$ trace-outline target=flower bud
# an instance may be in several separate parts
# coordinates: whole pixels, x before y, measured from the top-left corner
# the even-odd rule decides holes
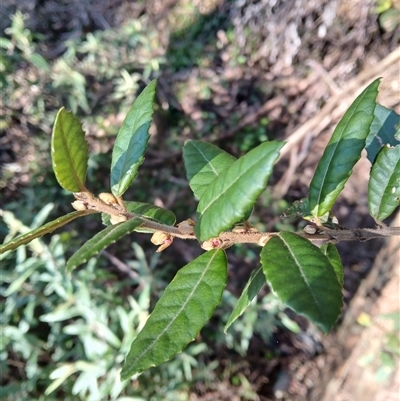
[[[82,211],[87,209],[87,204],[85,202],[78,200],[75,201],[71,203],[71,204],[74,209],[78,211]]]

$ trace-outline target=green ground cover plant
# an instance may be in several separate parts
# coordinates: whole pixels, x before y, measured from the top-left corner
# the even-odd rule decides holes
[[[380,80],[376,79],[358,96],[340,121],[322,155],[311,182],[307,198],[298,200],[285,212],[285,216],[302,216],[308,223],[303,232],[260,232],[248,222],[258,197],[264,192],[284,141],[265,141],[238,159],[212,144],[197,140],[188,140],[183,147],[183,156],[189,185],[198,203],[195,221],[189,218],[176,224],[174,212],[151,204],[123,199],[124,194],[137,176],[146,152],[153,112],[157,81],[151,81],[132,105],[120,129],[113,148],[110,176],[110,191],[95,195],[86,187],[86,180],[89,152],[81,122],[73,113],[60,108],[54,124],[51,145],[52,166],[58,183],[75,197],[74,211],[45,224],[38,220],[31,231],[22,226],[19,232],[9,233],[0,250],[3,259],[16,250],[19,256],[20,283],[34,272],[35,265],[23,266],[25,245],[38,246],[35,240],[78,218],[99,213],[106,228],[93,236],[66,262],[60,257],[57,266],[64,266],[57,291],[68,293],[71,277],[82,274],[74,269],[92,258],[106,247],[134,231],[152,234],[152,240],[160,253],[176,239],[196,241],[205,252],[180,269],[163,293],[149,317],[143,324],[132,343],[120,348],[126,359],[120,375],[122,381],[171,359],[187,347],[196,337],[221,301],[227,282],[227,261],[226,250],[235,244],[256,244],[260,246],[260,266],[254,270],[225,326],[224,332],[244,313],[264,285],[268,284],[284,304],[308,319],[327,334],[335,324],[342,310],[343,268],[335,243],[342,241],[363,241],[400,234],[400,227],[387,228],[383,221],[393,213],[400,203],[400,170],[399,115],[376,102]],[[367,150],[371,166],[368,194],[369,210],[378,227],[349,229],[341,226],[331,211],[360,157],[363,149]],[[51,393],[59,384],[58,379],[79,370],[89,369],[86,365],[67,369],[64,364],[64,370],[52,372],[54,383],[46,392]],[[53,235],[52,247],[46,250],[56,259],[58,235]],[[108,342],[120,347],[119,339],[106,330]],[[19,286],[14,281],[7,290],[9,294]],[[121,324],[127,331],[132,319]],[[88,318],[80,324],[83,329],[90,323]]]

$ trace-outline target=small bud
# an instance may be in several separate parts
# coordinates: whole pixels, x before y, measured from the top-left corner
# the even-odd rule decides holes
[[[116,215],[111,215],[110,218],[110,222],[112,225],[127,221],[128,220],[126,216],[120,215],[114,216]]]
[[[315,226],[311,225],[306,225],[303,229],[304,232],[308,234],[315,234],[317,232],[317,228]]]
[[[217,238],[213,238],[213,239],[208,240],[201,243],[201,248],[207,251],[210,250],[218,248],[220,248],[223,241]]]
[[[87,204],[85,202],[78,200],[75,201],[71,203],[71,204],[74,209],[78,211],[82,211],[87,209]]]
[[[157,253],[161,252],[172,244],[173,240],[173,238],[171,237],[169,238],[167,238],[163,244],[156,250]]]
[[[151,242],[156,245],[160,245],[156,252],[160,252],[162,251],[171,245],[173,241],[173,239],[170,235],[165,233],[161,231],[156,231],[151,238]]]
[[[166,239],[170,238],[169,237],[168,235],[161,231],[155,231],[151,238],[151,242],[156,245],[160,245],[164,243]]]
[[[194,229],[195,223],[193,220],[189,219],[187,219],[176,225],[181,233],[185,235],[194,235]]]
[[[109,205],[114,205],[118,204],[118,202],[114,195],[110,193],[100,193],[98,196],[98,198],[106,204]]]

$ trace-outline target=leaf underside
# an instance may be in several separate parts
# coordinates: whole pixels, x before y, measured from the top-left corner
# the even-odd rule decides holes
[[[115,242],[124,236],[134,231],[134,229],[143,222],[139,219],[132,219],[125,222],[109,226],[98,233],[84,244],[83,246],[74,253],[68,261],[66,267],[66,271],[69,273],[75,268],[89,259],[111,244]]]
[[[170,359],[182,350],[187,344],[195,339],[200,330],[209,319],[221,299],[222,293],[225,287],[227,278],[227,260],[224,250],[213,250],[203,254],[178,271],[175,277],[167,287],[164,292],[142,330],[132,344],[121,373],[121,378],[126,379],[153,366],[157,366]]]
[[[78,118],[74,116],[72,112],[68,112],[62,107],[57,114],[52,134],[51,147],[52,165],[57,180],[61,187],[72,192],[81,192],[85,190],[85,184],[88,160],[89,155],[88,150],[88,146],[82,126]]]
[[[111,172],[111,191],[116,196],[122,196],[137,175],[140,166],[144,160],[144,156],[150,135],[148,133],[152,119],[157,80],[153,80],[142,92],[137,98],[128,113],[120,129],[115,142],[112,155]]]
[[[97,213],[92,210],[84,210],[82,211],[76,211],[56,219],[38,228],[27,233],[21,235],[15,238],[7,243],[0,246],[0,254],[1,254],[9,250],[13,250],[17,248],[22,245],[26,245],[35,239],[43,236],[65,225],[76,218],[84,216],[90,214]]]
[[[400,116],[393,110],[387,108],[378,103],[377,102],[374,112],[374,119],[371,125],[369,134],[366,140],[366,144],[367,156],[371,163],[373,163],[378,153],[383,146],[388,145],[395,146],[400,143],[395,139],[396,128],[400,123]]]
[[[376,219],[381,221],[389,217],[400,204],[400,145],[393,147],[383,147],[376,158],[371,170],[368,188],[368,203],[370,214]]]
[[[201,197],[197,210],[197,222],[195,228],[196,235],[199,240],[204,241],[217,236],[223,231],[229,229],[236,223],[242,220],[254,205],[259,195],[265,190],[268,179],[284,142],[272,141],[263,143],[236,161],[212,181]]]
[[[326,332],[332,328],[340,314],[342,305],[342,297],[341,286],[334,268],[328,259],[319,248],[306,239],[295,234],[287,232],[281,232],[276,236],[272,237],[264,247],[261,253],[261,261],[266,278],[274,291],[284,303],[297,313],[303,315]]]
[[[374,116],[374,112],[380,79],[377,79],[364,90],[356,99],[346,112],[336,128],[319,162],[309,188],[309,200],[311,212],[315,217],[321,217],[329,211],[339,195],[352,172],[354,166],[361,156],[361,152],[364,147]]]

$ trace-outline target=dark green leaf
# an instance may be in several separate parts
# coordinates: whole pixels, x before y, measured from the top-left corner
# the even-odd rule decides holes
[[[128,201],[124,201],[125,205],[128,211],[135,214],[157,222],[171,226],[175,225],[176,218],[173,212],[169,210],[147,203]],[[103,213],[102,218],[103,224],[108,225],[110,224],[110,215]],[[154,232],[149,230],[148,230],[137,227],[134,231],[143,232]]]
[[[337,250],[336,246],[331,243],[325,243],[320,248],[323,254],[326,255],[333,267],[337,276],[339,282],[342,288],[343,288],[344,280],[343,268],[338,250]]]
[[[50,233],[66,224],[75,219],[89,214],[96,213],[95,211],[91,210],[84,210],[82,211],[76,211],[56,219],[34,230],[19,236],[15,238],[7,243],[0,246],[0,254],[1,254],[9,250],[13,250],[17,248],[22,245],[25,245],[31,242],[31,241],[44,235]]]
[[[228,329],[236,319],[240,317],[244,312],[253,300],[257,295],[265,283],[265,277],[261,266],[257,270],[253,271],[246,285],[243,290],[241,295],[239,299],[224,328],[224,332],[226,333]]]
[[[367,158],[373,163],[378,153],[382,147],[388,144],[394,146],[396,146],[399,142],[395,139],[396,128],[400,123],[400,116],[393,110],[387,108],[378,103],[377,102],[374,112],[374,118],[366,142]]]
[[[132,344],[131,349],[126,359],[121,375],[121,379],[126,379],[153,366],[157,366],[170,359],[178,353],[182,351],[187,344],[195,339],[200,330],[209,319],[221,299],[222,293],[225,287],[227,278],[227,262],[225,252],[221,250],[213,250],[203,254],[178,271],[176,276],[167,287],[164,292],[142,330]]]
[[[378,91],[380,79],[377,79],[364,90],[357,98],[346,112],[336,128],[320,160],[313,178],[310,185],[309,194],[309,200],[311,212],[315,217],[321,217],[329,211],[339,195],[352,172],[354,165],[359,159],[371,126],[374,117],[375,101]]]
[[[197,140],[190,140],[185,143],[183,150],[183,155],[187,178],[191,189],[197,199],[201,199],[201,197],[207,188],[216,177],[234,163],[236,158],[216,146],[209,143]]]
[[[88,146],[82,126],[78,118],[74,116],[72,112],[68,112],[62,107],[57,114],[53,130],[51,145],[52,166],[58,182],[64,189],[73,192],[83,192],[85,189],[85,183],[87,170],[88,156]]]
[[[334,268],[327,257],[323,254],[319,248],[306,239],[295,234],[287,232],[282,232],[268,240],[261,253],[261,261],[266,278],[274,291],[284,303],[297,313],[305,316],[321,328],[324,332],[328,332],[333,326],[341,312],[342,302],[341,286]]]
[[[233,225],[243,219],[248,212],[254,205],[259,195],[265,190],[268,179],[284,142],[272,141],[263,143],[236,161],[213,180],[201,197],[197,211],[197,223],[195,227],[196,236],[199,240],[204,241],[217,236],[224,230],[230,229]]]
[[[124,236],[134,231],[134,229],[143,222],[139,219],[132,219],[121,223],[111,225],[98,233],[84,244],[79,250],[74,253],[68,261],[66,267],[66,271],[69,273],[75,268],[89,259],[111,244],[115,242]]]
[[[368,202],[370,214],[377,220],[383,220],[392,214],[395,209],[400,205],[400,145],[393,147],[386,146],[381,149],[371,170],[368,188]]]
[[[121,196],[128,188],[131,183],[137,175],[139,167],[144,160],[144,154],[147,148],[147,144],[150,137],[148,133],[152,119],[157,80],[153,80],[143,91],[137,98],[127,115],[120,129],[113,149],[111,169],[111,191],[116,196]]]

